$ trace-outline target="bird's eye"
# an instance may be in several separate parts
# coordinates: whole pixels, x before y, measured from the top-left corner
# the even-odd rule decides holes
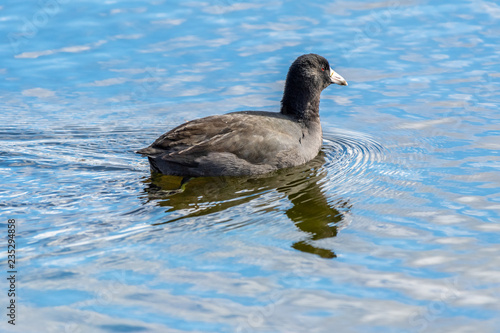
[[[320,69],[323,71],[326,69],[323,67]]]

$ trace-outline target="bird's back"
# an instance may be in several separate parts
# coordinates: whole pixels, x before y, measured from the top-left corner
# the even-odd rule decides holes
[[[321,142],[321,129],[314,131],[289,117],[279,113],[255,111],[245,111],[232,113],[193,120],[179,126],[159,137],[152,145],[136,152],[148,156],[153,170],[165,174],[185,176],[212,176],[227,175],[232,176],[249,175],[268,172],[281,168],[299,165],[314,157],[318,153]],[[304,145],[314,145],[312,154],[310,148],[306,149]]]

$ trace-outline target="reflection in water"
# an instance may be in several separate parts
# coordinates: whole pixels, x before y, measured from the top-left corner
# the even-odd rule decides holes
[[[151,178],[145,181],[146,185],[145,191],[148,195],[148,201],[153,200],[158,202],[160,206],[168,207],[167,213],[182,210],[187,212],[180,217],[171,218],[161,224],[170,223],[193,217],[199,217],[218,212],[239,205],[246,204],[262,195],[271,191],[276,191],[285,195],[292,204],[291,208],[284,208],[286,214],[295,224],[302,231],[308,234],[307,240],[295,242],[292,247],[303,252],[313,253],[325,258],[333,258],[337,256],[330,250],[316,247],[312,241],[336,236],[339,223],[344,219],[344,215],[350,208],[347,201],[339,200],[334,204],[329,203],[320,185],[328,172],[321,166],[325,163],[325,154],[322,152],[314,159],[305,165],[290,169],[282,170],[271,174],[251,177],[218,177],[194,178],[186,184],[184,191],[176,193],[173,189],[179,186],[182,178],[157,174],[152,174]]]

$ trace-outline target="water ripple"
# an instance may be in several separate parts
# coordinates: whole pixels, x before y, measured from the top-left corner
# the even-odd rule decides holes
[[[373,182],[368,182],[376,169],[376,164],[382,162],[385,158],[385,148],[373,138],[363,133],[346,130],[335,129],[326,131],[324,134],[323,150],[325,154],[325,163],[323,166],[328,172],[328,176],[324,179],[328,183],[327,187],[339,187],[344,189],[344,192],[363,191],[370,189],[369,184],[373,184]]]

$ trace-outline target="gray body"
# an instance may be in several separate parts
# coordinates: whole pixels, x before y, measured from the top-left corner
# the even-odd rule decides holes
[[[322,133],[319,116],[319,99],[322,90],[332,83],[347,85],[344,79],[330,69],[328,62],[322,57],[312,54],[299,57],[291,66],[288,74],[280,113],[257,111],[247,111],[207,117],[190,121],[175,128],[161,136],[150,146],[136,152],[148,157],[152,171],[170,175],[185,176],[246,176],[265,173],[280,169],[301,165],[313,159],[319,152],[322,142]]]
[[[247,111],[203,118],[188,122],[168,132],[155,141],[150,147],[140,150],[140,154],[148,155],[152,170],[166,174],[182,176],[238,176],[267,173],[278,169],[291,167],[303,164],[317,156],[322,143],[322,133],[319,121],[307,125],[288,116],[271,112]]]

